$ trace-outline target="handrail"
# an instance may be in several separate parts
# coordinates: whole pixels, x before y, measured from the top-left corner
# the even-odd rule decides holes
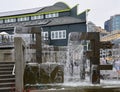
[[[15,65],[14,63],[13,72],[12,70],[12,75],[15,75]]]

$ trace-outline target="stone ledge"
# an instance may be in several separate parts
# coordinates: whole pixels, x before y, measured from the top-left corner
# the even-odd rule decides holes
[[[56,91],[56,89],[42,90],[30,90],[30,92],[120,92],[120,88],[102,88],[96,87],[98,88],[92,87],[90,88],[75,88],[61,89],[57,89]]]

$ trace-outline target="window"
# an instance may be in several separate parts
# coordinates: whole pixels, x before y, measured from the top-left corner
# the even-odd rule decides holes
[[[61,38],[66,38],[66,31],[63,31],[62,34],[63,37]]]
[[[45,17],[42,15],[34,15],[36,16],[31,16],[31,20],[43,19]]]
[[[9,19],[5,19],[5,23],[9,23]]]
[[[18,22],[23,21],[29,21],[29,17],[28,16],[26,17],[22,17],[18,18]]]
[[[62,32],[60,30],[59,32],[59,38],[63,37],[62,36]]]
[[[55,37],[57,40],[58,36],[58,32],[55,32]]]
[[[46,13],[45,18],[49,18],[58,17],[60,15],[57,13],[49,13],[51,14],[47,14]]]
[[[11,18],[9,19],[5,19],[5,23],[9,23],[16,22],[16,19],[15,18]]]
[[[48,40],[48,32],[42,32],[43,41],[44,40]]]
[[[3,22],[3,20],[0,20],[0,24],[4,23]]]
[[[55,35],[54,37],[54,32],[51,32],[51,39],[54,39]]]
[[[60,30],[58,31],[51,31],[51,39],[66,39],[66,30]]]

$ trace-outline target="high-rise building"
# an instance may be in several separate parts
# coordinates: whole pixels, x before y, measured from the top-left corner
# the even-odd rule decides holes
[[[109,20],[105,21],[104,26],[104,27],[107,31],[112,32],[110,31],[120,30],[120,14],[112,16],[111,16]]]

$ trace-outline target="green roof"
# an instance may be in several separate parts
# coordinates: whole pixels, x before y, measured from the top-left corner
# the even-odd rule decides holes
[[[53,5],[54,6],[41,7],[29,9],[18,10],[14,11],[2,12],[0,12],[0,17],[3,18],[13,18],[13,16],[19,17],[22,16],[30,16],[31,13],[31,15],[38,14],[45,14],[57,12],[69,11],[70,9],[65,3],[59,2]]]

